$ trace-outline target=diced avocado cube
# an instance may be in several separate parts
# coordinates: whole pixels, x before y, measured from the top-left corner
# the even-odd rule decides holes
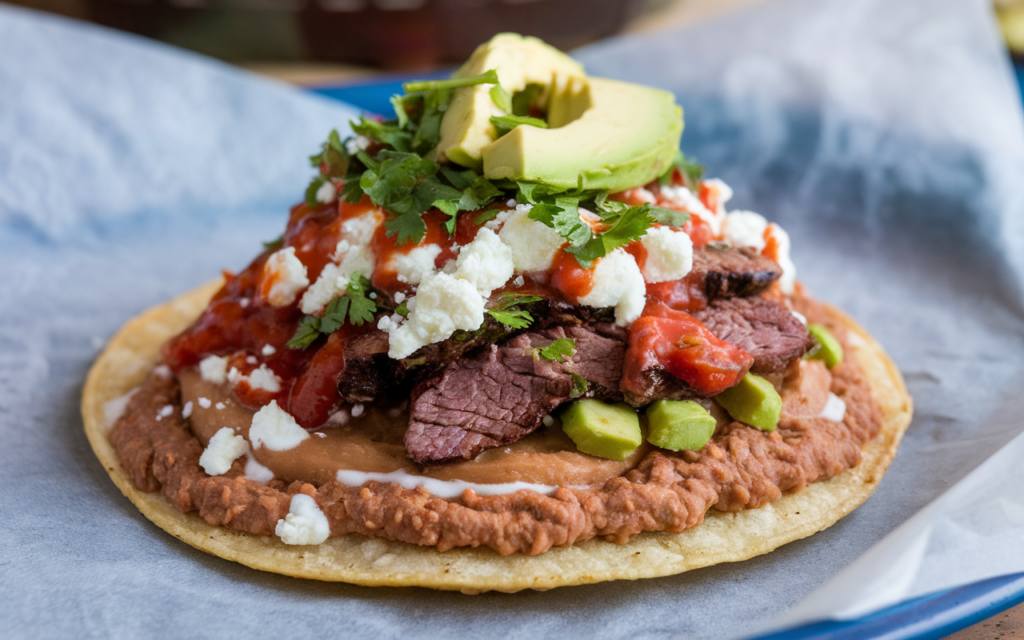
[[[642,435],[636,410],[624,403],[610,404],[594,399],[583,399],[573,403],[561,414],[562,428],[580,451],[598,457],[620,461],[628,457],[642,443]]]
[[[820,347],[808,357],[812,359],[822,359],[829,369],[843,362],[844,355],[842,346],[832,333],[824,325],[818,324],[810,324],[807,329],[817,341]]]
[[[765,431],[774,431],[781,417],[782,401],[780,395],[769,381],[759,376],[747,373],[739,383],[714,397],[715,401],[726,410],[733,419]]]
[[[648,420],[648,441],[655,446],[672,451],[689,450],[699,450],[707,444],[714,432],[717,422],[704,407],[693,401],[680,401],[658,400],[647,407],[646,413]]]

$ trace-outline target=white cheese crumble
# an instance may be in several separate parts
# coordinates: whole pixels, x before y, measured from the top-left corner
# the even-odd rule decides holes
[[[818,416],[835,422],[842,422],[845,416],[846,408],[846,403],[834,393],[830,392],[826,404]]]
[[[711,211],[702,202],[690,189],[684,186],[663,186],[660,191],[662,198],[690,213],[698,216],[711,227],[713,233],[717,236],[721,234],[724,216]]]
[[[733,198],[733,190],[729,185],[720,179],[713,178],[702,181],[705,186],[715,189],[718,193],[717,202],[718,205],[716,213],[722,213],[727,202]]]
[[[206,409],[210,408],[212,405],[212,401],[205,397],[200,397],[197,401],[200,407]]]
[[[297,446],[303,441],[309,438],[308,432],[296,423],[294,418],[278,406],[276,402],[272,400],[253,415],[249,435],[250,440],[256,449],[264,447],[273,451],[283,451],[292,449]]]
[[[393,298],[396,304],[400,304],[406,300],[406,293],[399,291],[394,294]]]
[[[248,452],[248,445],[244,437],[235,434],[234,430],[229,427],[223,427],[214,434],[200,458],[199,463],[206,473],[211,476],[221,475],[229,471],[234,461]]]
[[[373,273],[375,260],[372,250],[367,247],[358,245],[350,246],[346,240],[341,240],[338,246],[338,251],[342,258],[340,264],[329,264],[324,267],[315,283],[303,295],[300,305],[302,312],[308,315],[318,314],[335,298],[345,294],[354,274],[358,273],[368,276]]]
[[[516,209],[506,209],[508,210],[503,210],[497,213],[494,218],[488,221],[483,226],[494,231],[498,231],[514,213]],[[514,201],[510,201],[512,204],[507,205],[514,207],[515,205]]]
[[[318,203],[327,204],[332,202],[336,199],[337,193],[337,188],[331,180],[327,180],[316,190],[315,198]]]
[[[265,344],[261,351],[261,354],[266,357],[273,356],[276,352],[276,348],[269,344]]]
[[[218,402],[214,405],[216,410],[223,410],[227,406],[225,403],[221,402]]]
[[[261,464],[250,454],[247,458],[244,471],[244,476],[248,479],[261,483],[267,483],[275,477],[273,471]]]
[[[174,413],[174,409],[172,405],[166,405],[160,409],[156,417],[156,421],[160,421],[164,418],[169,417]]]
[[[643,275],[632,256],[620,247],[598,261],[593,270],[593,287],[587,295],[579,298],[579,303],[594,307],[615,307],[616,324],[624,326],[630,324],[642,314],[646,301],[646,288]]]
[[[384,218],[383,212],[379,209],[375,209],[354,218],[349,219],[342,223],[341,229],[343,237],[352,245],[368,245],[372,239],[374,234]]]
[[[433,243],[412,249],[409,253],[395,255],[393,261],[400,281],[411,284],[419,284],[427,276],[436,271],[435,262],[443,248]]]
[[[290,502],[289,512],[284,519],[278,521],[275,528],[275,533],[285,544],[294,545],[313,545],[323,543],[330,536],[330,526],[326,517],[319,507],[314,499],[307,495],[299,493],[294,495]]]
[[[182,414],[183,418],[188,418],[192,415],[193,407],[193,401],[187,401],[184,405],[182,410]]]
[[[768,221],[762,216],[752,211],[731,211],[727,216],[727,221],[724,233],[725,241],[737,247],[751,247],[760,252],[766,247],[764,235],[768,227]]]
[[[357,417],[361,416],[364,412],[364,404],[354,404],[351,409],[351,417]]]
[[[199,362],[199,371],[203,381],[215,384],[224,384],[227,380],[227,366],[228,362],[227,358],[214,355],[210,355]]]
[[[768,233],[776,240],[778,247],[778,264],[782,267],[783,273],[779,281],[783,293],[790,295],[794,294],[796,279],[796,268],[790,256],[791,244],[788,233],[778,225],[773,223],[768,226]]]
[[[371,140],[363,135],[357,135],[344,141],[345,148],[349,155],[355,155],[360,151],[364,150],[369,147]]]
[[[518,275],[513,281],[513,284],[518,287],[521,287],[525,285],[525,279],[522,275]]]
[[[643,269],[644,280],[649,283],[656,283],[680,279],[688,274],[692,268],[693,256],[693,245],[690,236],[682,231],[674,231],[669,227],[663,226],[648,229],[646,234],[641,239],[641,243],[646,251],[646,258]]]
[[[417,293],[407,305],[411,309],[407,322],[396,328],[390,329],[389,356],[394,359],[406,358],[422,346],[447,339],[458,329],[473,330],[479,327],[483,322],[485,300],[471,282],[440,272],[426,277],[421,283]]]
[[[169,367],[165,364],[161,364],[154,368],[153,372],[154,374],[164,378],[168,378],[171,377],[172,373]]]
[[[474,239],[462,249],[456,261],[455,277],[470,282],[482,296],[488,297],[493,290],[499,288],[514,275],[514,266],[511,249],[490,229],[481,228]]]
[[[532,205],[519,205],[501,229],[498,235],[503,242],[510,247],[516,272],[540,271],[549,269],[559,248],[566,242],[555,230],[538,221],[528,218]]]
[[[791,314],[800,322],[805,326],[808,326],[808,321],[804,315],[794,310],[790,310]]]
[[[252,371],[248,376],[248,381],[251,388],[276,393],[280,392],[281,388],[281,379],[270,369],[265,364],[261,364],[260,367]]]
[[[309,286],[309,282],[305,265],[295,256],[295,247],[287,247],[277,251],[268,258],[264,265],[263,278],[269,278],[272,284],[266,295],[268,301],[272,306],[280,308],[291,304],[302,290]]]

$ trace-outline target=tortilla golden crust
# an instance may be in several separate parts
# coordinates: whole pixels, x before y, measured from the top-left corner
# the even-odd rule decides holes
[[[272,536],[256,536],[208,524],[196,514],[180,512],[159,493],[146,493],[135,489],[108,440],[104,405],[139,385],[159,359],[159,349],[166,340],[183,330],[203,309],[223,283],[219,279],[151,309],[128,322],[111,341],[90,370],[83,393],[82,408],[86,434],[96,455],[120,490],[156,525],[196,548],[252,568],[302,578],[377,586],[417,586],[474,593],[491,590],[509,592],[606,581],[664,576],[721,563],[748,559],[827,528],[862,504],[880,482],[911,419],[912,402],[899,371],[874,339],[851,319],[832,307],[828,309],[864,342],[852,349],[882,410],[884,419],[879,434],[863,446],[861,464],[827,481],[812,484],[800,493],[788,495],[763,507],[732,513],[709,510],[703,524],[681,533],[643,533],[623,546],[595,538],[566,548],[556,548],[537,556],[502,556],[489,550],[459,548],[443,552],[400,542],[367,538],[356,534],[334,537],[317,546],[289,546]]]

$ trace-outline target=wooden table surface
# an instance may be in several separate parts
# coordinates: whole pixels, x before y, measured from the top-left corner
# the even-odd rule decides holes
[[[765,2],[770,0],[682,0],[655,13],[639,18],[624,30],[628,33],[641,33],[693,24],[720,16],[733,11]],[[369,80],[381,72],[374,69],[352,65],[312,63],[290,64],[258,64],[242,65],[249,70],[281,80],[302,85],[341,83],[356,80]],[[949,636],[950,640],[971,640],[1024,639],[1024,603],[982,622]]]

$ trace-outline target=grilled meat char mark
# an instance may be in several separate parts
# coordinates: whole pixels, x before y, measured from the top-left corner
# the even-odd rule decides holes
[[[781,277],[782,269],[776,262],[762,255],[755,249],[748,247],[737,248],[726,245],[712,244],[694,251],[693,267],[687,278],[696,283],[705,296],[707,301],[724,298],[747,297],[757,295]]]
[[[611,327],[568,326],[524,333],[501,345],[493,344],[475,356],[461,358],[451,363],[438,375],[421,383],[413,390],[409,425],[405,437],[405,445],[411,458],[420,464],[472,458],[482,451],[516,441],[538,428],[544,416],[560,405],[572,399],[575,373],[590,383],[584,396],[621,401],[619,386],[626,347],[624,333]],[[577,352],[565,363],[549,361],[534,351],[560,338],[572,338]]]

